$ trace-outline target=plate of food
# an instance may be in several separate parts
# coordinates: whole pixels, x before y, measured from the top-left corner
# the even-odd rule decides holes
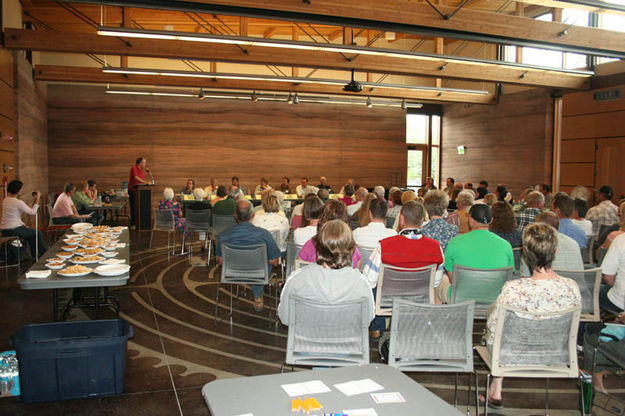
[[[115,251],[105,251],[101,253],[101,255],[107,258],[111,258],[117,256],[119,253]]]
[[[56,254],[56,256],[64,260],[69,258],[73,256],[73,253],[71,252],[60,252]]]
[[[72,252],[76,250],[77,248],[77,246],[73,245],[66,245],[61,247],[63,251],[70,252]]]
[[[79,244],[81,248],[90,248],[90,249],[102,247],[106,245],[106,241],[102,239],[83,239],[80,244]]]
[[[46,265],[46,267],[52,270],[59,270],[66,266],[65,265],[63,262],[48,262]]]
[[[103,276],[116,276],[124,274],[129,272],[131,266],[124,264],[115,264],[113,265],[102,265],[95,268],[94,271],[97,274]]]
[[[110,229],[110,227],[105,225],[99,225],[101,226],[96,226],[91,229],[90,231],[98,233],[101,232],[108,232]]]
[[[64,239],[63,241],[68,245],[78,245],[80,241],[81,240],[76,239]]]
[[[103,260],[104,260],[104,258],[100,256],[76,256],[71,259],[71,263],[78,264],[89,264],[98,263]]]
[[[73,265],[75,266],[70,266],[58,271],[57,274],[61,276],[68,277],[78,277],[87,275],[91,273],[93,269],[80,265]]]
[[[85,222],[79,222],[81,223],[76,223],[71,226],[71,228],[74,232],[78,233],[85,232],[90,229],[93,228],[93,224]]]
[[[74,251],[75,256],[76,255],[85,256],[92,256],[97,255],[105,251],[101,248],[92,248],[94,249],[88,248],[80,248]]]
[[[113,251],[117,249],[117,245],[115,244],[109,244],[111,245],[107,245],[103,248],[105,248],[105,250],[109,251]]]
[[[125,264],[125,260],[121,259],[109,258],[109,259],[101,261],[100,264],[103,265],[123,264]]]

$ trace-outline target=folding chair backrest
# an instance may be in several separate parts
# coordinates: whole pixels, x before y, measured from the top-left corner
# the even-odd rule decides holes
[[[522,247],[518,247],[513,249],[514,263],[515,272],[516,274],[520,274],[521,265],[522,251]]]
[[[373,248],[368,248],[360,246],[358,246],[358,249],[360,253],[361,257],[361,264],[359,270],[362,271],[364,267],[367,263],[370,257],[374,250]]]
[[[472,339],[473,333],[473,312],[474,302],[470,301],[452,305],[434,305],[420,304],[401,299],[394,298],[393,303],[393,311],[391,323],[391,336],[389,346],[389,365],[398,368],[403,371],[440,371],[473,372],[473,365]]]
[[[608,249],[604,247],[601,247],[599,250],[597,258],[597,265],[600,267],[604,259]]]
[[[296,245],[294,242],[287,242],[287,246],[286,269],[286,277],[290,276],[290,275],[296,268],[296,262],[299,252],[303,246]]]
[[[385,222],[386,228],[392,229],[396,219],[396,217],[386,217],[386,221]]]
[[[197,210],[187,209],[185,213],[186,222],[185,223],[185,230],[189,232],[209,232],[210,230],[211,210]]]
[[[381,264],[378,276],[378,281],[376,293],[376,315],[385,316],[390,316],[392,311],[393,300],[398,298],[418,303],[431,304],[434,300],[434,284],[436,269],[436,264],[431,265],[419,268],[403,268],[385,264]]]
[[[498,313],[492,352],[492,376],[503,376],[507,372],[532,377],[578,377],[578,370],[576,344],[576,339],[581,307],[574,308],[569,310],[549,313],[524,311],[500,305]]]
[[[49,220],[49,226],[54,226],[52,214],[53,210],[52,206],[49,202],[46,206],[47,211]]]
[[[289,304],[289,314],[292,318],[292,323],[289,327],[287,346],[287,358],[287,364],[340,366],[363,364],[369,363],[369,350],[368,329],[370,317],[368,315],[368,299],[364,298],[355,302],[335,304],[321,304],[295,296],[291,296]]]
[[[512,277],[512,267],[499,268],[490,270],[469,268],[461,266],[454,266],[452,280],[452,286],[451,303],[459,303],[468,300],[474,300],[477,305],[489,305],[495,302],[505,282]]]
[[[152,229],[157,230],[168,231],[175,230],[175,226],[173,210],[167,209],[162,210],[157,208],[153,208],[154,225]]]
[[[588,269],[581,271],[559,270],[554,270],[559,276],[566,277],[574,280],[577,284],[579,288],[582,300],[582,308],[580,320],[596,322],[600,321],[599,293],[602,276],[602,269],[600,267],[592,269]]]
[[[221,283],[240,283],[266,285],[269,277],[268,264],[266,245],[262,244],[243,246],[232,245],[225,243],[222,246],[222,262]]]
[[[213,240],[217,241],[220,234],[224,231],[236,225],[236,220],[233,215],[223,215],[213,214],[212,217],[213,221],[212,238]]]
[[[276,244],[277,247],[280,247],[281,240],[280,235],[280,230],[277,229],[269,230],[270,234],[271,233],[273,239]]]

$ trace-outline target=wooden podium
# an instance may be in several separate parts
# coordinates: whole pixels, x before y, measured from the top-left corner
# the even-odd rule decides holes
[[[152,184],[148,184],[146,185],[136,185],[134,196],[135,197],[134,206],[134,214],[136,230],[140,231],[151,230],[152,228],[152,209],[151,202]]]

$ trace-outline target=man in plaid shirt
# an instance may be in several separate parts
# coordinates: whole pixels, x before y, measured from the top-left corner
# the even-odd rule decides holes
[[[545,197],[542,193],[537,191],[533,191],[526,196],[525,201],[527,205],[526,209],[516,214],[518,229],[522,231],[525,226],[534,222],[537,215],[541,213],[544,208]]]
[[[613,191],[612,187],[608,185],[604,185],[598,190],[597,197],[599,203],[595,206],[589,209],[586,215],[586,219],[592,222],[593,228],[593,235],[597,236],[602,225],[612,225],[619,222],[618,211],[618,207],[612,203]]]

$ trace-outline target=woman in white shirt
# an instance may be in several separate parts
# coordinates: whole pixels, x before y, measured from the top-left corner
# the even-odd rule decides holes
[[[316,235],[319,218],[323,210],[324,205],[320,198],[315,196],[306,199],[304,203],[302,227],[295,229],[293,233],[293,239],[295,244],[302,247],[308,240]]]
[[[275,195],[269,194],[263,202],[264,213],[253,215],[252,224],[258,227],[263,228],[269,231],[278,230],[280,235],[279,247],[282,253],[286,252],[287,241],[289,230],[289,223],[287,218],[279,213],[280,209],[280,205],[278,199]]]
[[[23,214],[34,216],[38,210],[40,198],[40,193],[36,191],[35,196],[34,205],[30,207],[20,199],[23,183],[18,180],[13,180],[7,186],[7,197],[3,200],[2,207],[2,218],[0,224],[0,228],[3,236],[17,236],[24,240],[29,244],[32,257],[36,258],[40,257],[46,252],[47,248],[41,231],[26,227],[21,218]],[[38,234],[38,244],[36,244],[36,237]]]

